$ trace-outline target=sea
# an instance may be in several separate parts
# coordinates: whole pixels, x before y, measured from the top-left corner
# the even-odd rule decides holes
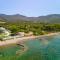
[[[43,38],[39,37],[41,38],[31,39],[30,38],[27,42],[26,40],[23,45],[25,45],[25,47],[24,47],[20,45],[15,44],[14,46],[14,44],[12,45],[0,47],[0,60],[60,60],[60,34],[56,35],[50,36],[41,37]],[[28,49],[25,48],[26,46],[27,48]],[[26,49],[26,51],[23,50]],[[17,52],[18,52],[18,53],[17,54]]]

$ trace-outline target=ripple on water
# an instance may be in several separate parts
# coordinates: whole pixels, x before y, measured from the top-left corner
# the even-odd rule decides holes
[[[52,36],[43,38],[43,40],[39,38],[33,40],[29,40],[25,42],[25,47],[28,47],[28,50],[24,52],[23,53],[22,55],[18,54],[20,55],[16,55],[16,51],[18,51],[22,48],[21,47],[16,45],[7,47],[0,48],[0,59],[3,60],[8,60],[6,59],[11,60],[60,60],[60,36],[58,35],[59,36],[54,36],[50,37]],[[48,44],[46,44],[47,41]],[[22,50],[21,49],[21,51],[22,51]]]

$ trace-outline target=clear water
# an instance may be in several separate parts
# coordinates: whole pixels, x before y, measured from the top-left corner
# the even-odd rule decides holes
[[[7,47],[0,48],[0,60],[60,60],[60,35],[55,36],[45,37],[41,39],[39,38],[33,40],[29,40],[26,42],[25,43],[25,44],[28,48],[29,49],[22,54],[20,54],[16,55],[16,50],[17,52],[20,48],[21,50],[20,46],[15,45]]]

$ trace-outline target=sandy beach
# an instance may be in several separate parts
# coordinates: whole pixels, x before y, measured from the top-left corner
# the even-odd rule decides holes
[[[48,36],[56,35],[60,34],[60,32],[56,32],[58,33],[51,33],[43,35],[37,36],[32,36],[24,37],[16,38],[9,40],[4,41],[0,41],[0,46],[3,46],[11,44],[15,44],[19,42],[27,41],[27,40],[36,38]]]

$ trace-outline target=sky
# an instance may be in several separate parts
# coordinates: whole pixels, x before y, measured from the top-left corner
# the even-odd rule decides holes
[[[31,17],[34,17],[35,15],[35,17],[44,15],[53,14],[60,14],[60,0],[0,0],[0,14],[6,14],[10,15],[15,14],[19,14]]]

